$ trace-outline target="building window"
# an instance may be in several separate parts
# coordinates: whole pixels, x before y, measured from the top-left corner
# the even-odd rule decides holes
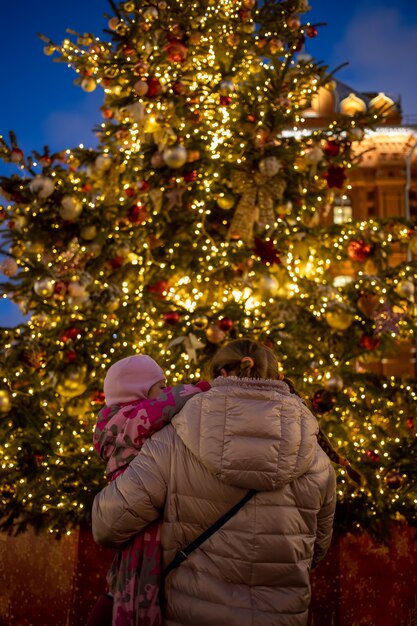
[[[350,198],[344,195],[344,196],[334,198],[333,211],[333,220],[335,224],[342,224],[352,220],[352,206]]]

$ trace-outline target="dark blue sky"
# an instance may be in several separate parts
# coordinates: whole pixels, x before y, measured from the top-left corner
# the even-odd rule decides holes
[[[58,43],[65,37],[67,28],[100,35],[107,22],[104,14],[112,12],[106,0],[72,0],[66,3],[55,0],[21,0],[17,2],[7,2],[0,25],[0,66],[2,81],[0,104],[0,134],[6,135],[11,128],[16,132],[21,146],[25,151],[40,150],[46,143],[55,151],[83,143],[88,146],[96,144],[91,128],[101,120],[99,109],[102,93],[100,88],[88,95],[72,83],[76,74],[63,64],[54,62],[43,54],[43,44],[37,36],[40,31]],[[331,0],[309,0],[313,10],[307,15],[310,22],[327,22],[316,39],[308,39],[307,52],[333,68],[348,60],[349,66],[337,73],[338,78],[358,90],[371,91],[382,91],[402,98],[403,111],[406,116],[417,115],[417,2],[413,0],[353,0],[342,2]],[[15,306],[4,301],[0,303],[0,325],[11,324],[17,319]],[[0,163],[0,174],[5,172],[4,166]]]

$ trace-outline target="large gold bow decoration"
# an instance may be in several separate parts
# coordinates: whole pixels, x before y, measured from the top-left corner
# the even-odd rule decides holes
[[[231,176],[231,187],[234,193],[241,195],[232,219],[228,234],[229,239],[239,238],[246,243],[251,243],[253,238],[253,231],[255,223],[262,229],[268,225],[272,226],[275,222],[274,201],[281,200],[287,184],[281,175],[268,176],[258,171],[246,172],[234,170]]]

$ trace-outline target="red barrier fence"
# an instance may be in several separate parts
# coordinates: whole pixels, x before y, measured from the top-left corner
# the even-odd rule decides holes
[[[85,626],[86,620],[96,598],[105,588],[105,573],[113,557],[113,551],[96,547],[88,530],[80,530],[58,541],[46,535],[37,535],[29,531],[17,537],[0,536],[0,626]],[[417,626],[417,552],[416,531],[403,524],[395,524],[392,528],[392,536],[388,546],[373,543],[367,534],[335,536],[329,554],[313,575],[312,625],[317,626]]]

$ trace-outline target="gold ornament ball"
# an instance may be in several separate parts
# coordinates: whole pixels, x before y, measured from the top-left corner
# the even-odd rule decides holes
[[[126,12],[130,13],[134,11],[135,7],[135,3],[133,2],[126,2],[123,4],[123,8]]]
[[[278,52],[283,50],[284,46],[283,41],[277,38],[274,38],[269,41],[269,48],[272,54],[274,54]]]
[[[247,22],[243,24],[242,29],[245,33],[250,34],[254,33],[256,29],[256,26],[254,22]]]
[[[158,18],[159,15],[158,10],[156,7],[147,7],[143,10],[142,15],[146,21],[152,21]]]
[[[224,210],[229,210],[234,206],[235,202],[235,197],[231,194],[223,194],[217,198],[217,203],[220,208]]]
[[[142,80],[138,80],[134,85],[134,89],[135,93],[139,96],[143,96],[148,92],[149,88],[148,84],[146,81]]]
[[[396,286],[396,290],[397,292],[401,297],[406,299],[413,302],[415,290],[415,286],[413,282],[409,280],[403,280]]]
[[[95,159],[94,166],[97,171],[106,171],[110,169],[112,165],[112,161],[111,157],[107,154],[101,154]]]
[[[6,258],[0,265],[0,269],[5,276],[10,277],[15,276],[18,272],[18,266],[16,262],[13,258]]]
[[[56,389],[58,393],[64,397],[71,398],[81,395],[87,389],[87,385],[85,383],[86,368],[82,365],[81,367],[76,366],[72,367],[68,367],[61,377]]]
[[[348,311],[339,307],[338,309],[332,309],[327,311],[325,315],[325,319],[330,327],[336,330],[345,330],[350,327],[354,319],[354,315]]]
[[[227,79],[220,81],[219,88],[219,93],[222,95],[229,95],[229,94],[234,92],[235,90],[235,86],[232,80],[225,80]]]
[[[39,296],[43,298],[48,298],[52,296],[54,292],[55,281],[51,277],[46,277],[35,281],[33,288],[34,292]]]
[[[81,87],[84,91],[89,92],[91,92],[95,90],[97,86],[97,84],[94,78],[90,77],[86,77],[82,79],[81,83]]]
[[[76,397],[82,394],[87,388],[84,382],[79,381],[78,383],[74,383],[70,385],[64,382],[58,383],[56,389],[59,394],[64,397],[71,398]]]
[[[110,312],[114,312],[115,311],[119,308],[120,304],[120,299],[118,298],[112,298],[105,306],[106,310]]]
[[[81,214],[83,207],[81,200],[77,198],[72,196],[67,195],[62,198],[61,203],[61,207],[58,211],[61,218],[68,221],[71,221],[77,218]]]
[[[291,16],[287,19],[287,24],[290,30],[293,31],[298,29],[299,27],[300,29],[301,22],[299,17],[295,15]]]
[[[201,330],[206,328],[208,324],[208,317],[204,315],[198,315],[194,317],[191,319],[193,326],[196,329]]]
[[[166,165],[172,169],[176,169],[182,167],[186,163],[187,159],[187,151],[182,145],[178,145],[171,148],[167,148],[163,153],[163,159]]]
[[[218,344],[222,342],[225,338],[226,337],[226,333],[219,328],[218,326],[214,325],[208,327],[206,332],[206,336],[209,342],[216,344]]]
[[[11,397],[8,391],[3,389],[4,390],[0,390],[0,414],[6,415],[10,411],[12,406]]]
[[[108,20],[108,27],[112,30],[116,30],[119,24],[119,18],[117,17],[113,17]]]
[[[96,237],[97,233],[97,227],[94,225],[87,225],[82,228],[80,232],[81,238],[87,241],[93,240]]]

